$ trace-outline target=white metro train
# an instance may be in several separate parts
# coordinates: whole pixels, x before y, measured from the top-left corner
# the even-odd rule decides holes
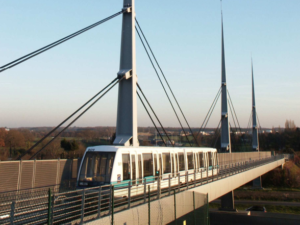
[[[144,187],[144,182],[151,184],[151,190],[157,189],[157,176],[160,176],[162,180],[170,179],[170,186],[178,185],[179,181],[182,183],[196,179],[204,178],[218,173],[218,161],[216,149],[210,148],[198,148],[194,147],[190,148],[180,147],[147,147],[101,146],[95,146],[93,147],[88,147],[85,153],[79,169],[77,180],[77,188],[81,189],[112,184],[119,189],[126,188],[130,185],[135,186],[140,186],[140,188],[136,188],[136,193],[131,193],[135,195],[143,193]],[[165,188],[169,186],[168,182],[161,182],[161,188]]]

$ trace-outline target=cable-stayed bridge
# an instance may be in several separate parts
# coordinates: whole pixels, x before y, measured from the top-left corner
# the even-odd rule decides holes
[[[139,23],[135,16],[135,7],[134,0],[124,0],[123,9],[108,17],[41,48],[0,67],[0,73],[12,68],[57,46],[122,14],[122,29],[120,63],[119,71],[114,79],[85,103],[76,110],[18,158],[18,160],[27,158],[34,159],[50,144],[82,116],[113,88],[119,86],[116,134],[113,145],[126,147],[133,151],[141,149],[138,139],[137,106],[137,97],[141,101],[163,143],[168,152],[175,147],[172,141],[150,103],[137,80],[135,44],[137,33],[177,119],[190,148],[183,148],[184,153],[202,144],[195,137],[205,128],[218,101],[221,97],[221,114],[220,121],[215,133],[215,141],[210,147],[216,147],[216,142],[220,137],[220,144],[219,153],[212,157],[212,150],[205,150],[208,157],[200,158],[200,152],[195,152],[191,159],[191,168],[185,165],[185,169],[179,171],[177,162],[169,162],[173,167],[168,175],[162,172],[163,165],[159,160],[159,153],[153,153],[154,161],[151,157],[153,167],[152,172],[157,171],[151,179],[142,176],[143,172],[139,171],[134,157],[130,157],[130,182],[121,181],[115,184],[105,185],[60,193],[55,190],[47,192],[34,189],[22,191],[4,193],[1,202],[1,213],[0,222],[4,224],[22,224],[26,223],[35,224],[51,223],[56,224],[76,222],[84,223],[86,218],[97,219],[105,225],[108,220],[113,224],[137,224],[134,220],[125,221],[122,215],[127,213],[134,214],[133,210],[137,210],[154,200],[158,201],[163,198],[174,202],[176,197],[191,190],[197,193],[208,194],[209,202],[222,196],[222,209],[227,210],[234,210],[233,190],[242,185],[255,179],[261,187],[260,176],[273,169],[284,164],[284,156],[274,155],[270,152],[259,153],[258,135],[259,127],[257,121],[257,117],[255,101],[253,69],[252,70],[252,152],[238,158],[238,153],[232,153],[231,149],[229,114],[229,108],[236,128],[242,133],[232,101],[227,88],[225,60],[225,49],[222,17],[221,80],[221,86],[198,132],[193,132],[191,127]],[[175,208],[173,217],[160,220],[163,224],[171,222],[178,216]],[[55,132],[55,136],[38,150],[39,145]],[[143,219],[140,223],[150,223],[152,216]],[[187,137],[189,132],[193,140]],[[180,119],[180,115],[184,118],[183,123]],[[167,141],[162,137],[165,134]],[[188,163],[188,158],[183,160]],[[170,196],[172,191],[175,196]],[[183,129],[186,123],[187,129]],[[177,165],[177,169],[173,166]]]

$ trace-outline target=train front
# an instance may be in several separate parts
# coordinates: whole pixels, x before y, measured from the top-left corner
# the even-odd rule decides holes
[[[77,188],[79,189],[107,185],[111,184],[111,179],[112,171],[116,154],[116,149],[109,146],[96,146],[94,147],[90,147],[87,149],[82,161],[80,167],[77,180]]]

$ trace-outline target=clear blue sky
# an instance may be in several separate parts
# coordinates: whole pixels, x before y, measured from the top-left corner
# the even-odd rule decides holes
[[[300,0],[224,0],[223,5],[227,83],[241,126],[247,126],[251,108],[251,52],[253,57],[256,92],[257,112],[263,127],[283,126],[286,119],[293,119],[298,127],[300,123],[300,23]],[[0,74],[0,127],[43,126],[53,126],[59,123],[116,76],[119,66],[121,27],[121,16],[108,22],[12,69]],[[221,78],[221,51],[220,0],[194,0],[190,1],[158,0],[147,1],[136,0],[136,11],[137,17],[192,127],[200,126],[220,86]],[[0,1],[0,66],[108,16],[122,9],[122,0],[94,1],[55,0],[51,1],[29,0],[25,1]],[[179,126],[141,44],[137,38],[137,71],[139,83],[165,126]],[[116,126],[117,87],[74,125],[79,126]],[[138,126],[153,126],[141,105],[138,101]],[[216,127],[220,118],[220,101],[208,126]]]

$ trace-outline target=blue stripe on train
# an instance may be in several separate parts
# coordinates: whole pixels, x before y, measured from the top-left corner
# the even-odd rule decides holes
[[[128,185],[129,181],[131,186],[132,184],[132,180],[127,180],[120,182],[120,183],[116,181],[117,182],[112,182],[110,183],[116,187],[114,188],[119,188],[128,187]],[[143,180],[143,182],[145,178],[146,179],[146,183],[150,183],[155,181],[155,177],[153,176],[147,176],[149,177],[144,177]],[[138,182],[136,183],[144,183],[142,182],[136,181]]]

